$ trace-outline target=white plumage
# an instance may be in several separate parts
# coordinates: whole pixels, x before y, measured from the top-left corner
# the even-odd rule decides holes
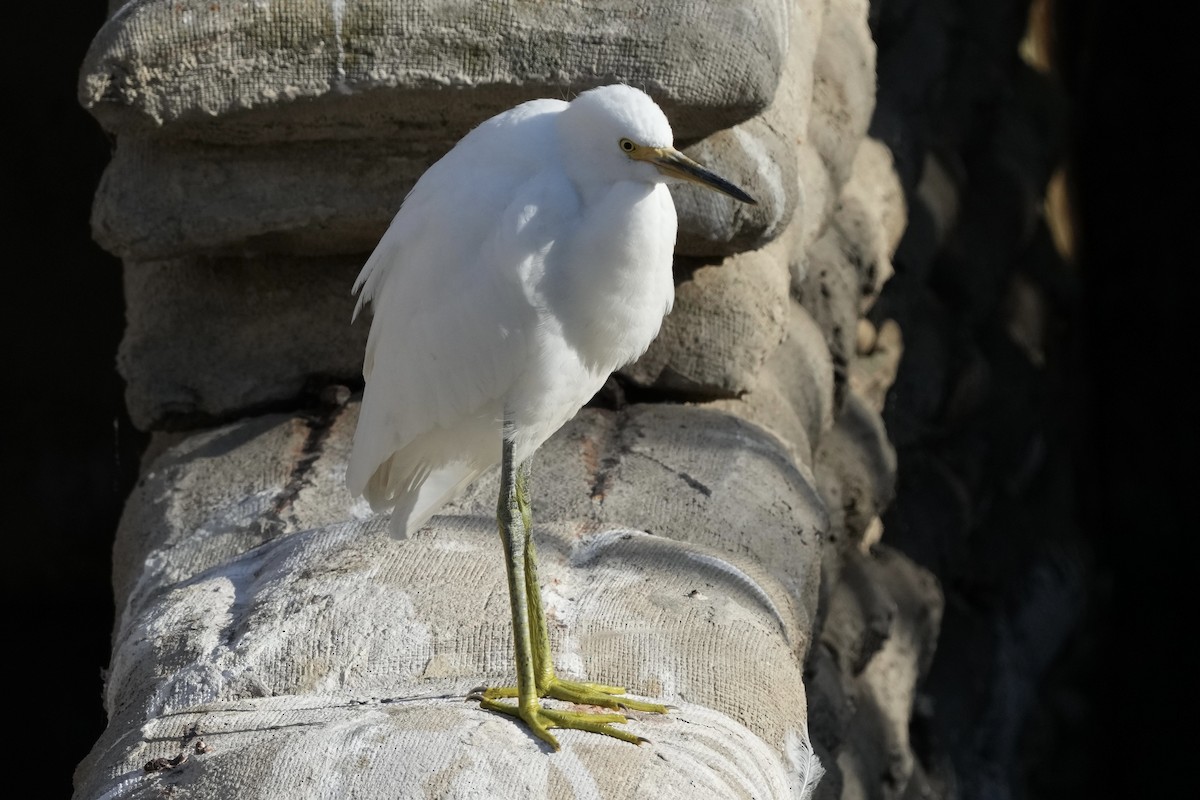
[[[515,459],[522,462],[598,391],[610,373],[644,353],[674,300],[671,267],[677,219],[664,174],[650,163],[631,159],[618,145],[623,138],[654,149],[672,146],[672,129],[659,108],[642,92],[620,84],[586,92],[571,102],[536,99],[491,118],[465,137],[419,179],[356,281],[357,313],[369,302],[374,314],[364,364],[366,387],[347,477],[349,488],[379,510],[394,506],[391,531],[400,537],[411,533],[500,458],[501,426],[506,403],[512,415]]]

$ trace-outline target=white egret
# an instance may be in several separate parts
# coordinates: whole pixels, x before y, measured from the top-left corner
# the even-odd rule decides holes
[[[676,178],[696,182],[748,203],[756,202],[743,191],[675,150],[671,128],[663,112],[644,92],[620,84],[588,90],[569,102],[546,99],[526,102],[481,123],[418,180],[358,277],[356,314],[369,302],[374,312],[363,367],[366,385],[347,475],[348,487],[378,510],[392,509],[392,534],[406,537],[492,465],[501,462],[498,522],[506,561],[515,643],[516,687],[486,689],[472,696],[488,709],[518,716],[543,740],[558,749],[551,727],[583,729],[638,743],[644,740],[612,724],[627,721],[621,713],[588,713],[543,707],[538,698],[662,713],[664,706],[626,698],[622,688],[559,679],[554,671],[537,576],[527,488],[531,455],[599,390],[611,372],[644,353],[673,303],[672,259],[678,219],[666,182]]]

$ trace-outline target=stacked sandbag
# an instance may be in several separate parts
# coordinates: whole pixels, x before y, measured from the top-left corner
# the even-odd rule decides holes
[[[886,390],[900,345],[880,331],[878,347],[856,349],[860,320],[885,277],[905,216],[886,149],[865,137],[874,99],[874,52],[862,0],[658,3],[652,13],[631,5],[428,6],[387,2],[205,3],[153,0],[116,6],[83,65],[81,100],[116,138],[115,157],[98,190],[93,222],[98,239],[124,259],[129,323],[119,356],[133,418],[156,436],[119,528],[113,567],[118,613],[106,698],[110,726],[77,772],[76,797],[130,797],[169,791],[252,798],[339,794],[361,797],[799,797],[840,790],[896,726],[862,721],[813,743],[807,713],[812,691],[803,666],[819,656],[833,665],[817,673],[840,695],[865,671],[919,673],[930,641],[921,573],[893,554],[872,554],[868,532],[890,496],[895,464],[872,395]],[[617,685],[674,706],[667,716],[632,713],[628,728],[651,741],[639,747],[576,731],[561,732],[562,752],[549,755],[523,727],[462,700],[475,685],[512,682],[512,644],[502,560],[495,542],[495,474],[488,475],[408,541],[387,539],[385,520],[347,492],[343,479],[359,405],[339,385],[358,386],[366,324],[349,325],[352,279],[415,178],[476,123],[526,98],[561,97],[617,80],[647,89],[671,118],[678,145],[757,197],[758,207],[678,186],[677,301],[660,337],[599,406],[585,409],[534,456],[532,492],[543,588],[559,672]],[[847,659],[828,656],[857,626],[836,588],[877,583],[893,602],[896,635]],[[874,389],[856,390],[855,363],[870,364]],[[911,697],[901,695],[888,708],[902,716]]]
[[[127,305],[133,311],[119,357],[132,418],[142,428],[176,427],[180,420],[222,420],[294,398],[313,376],[351,381],[359,374],[366,325],[347,325],[352,306],[347,287],[418,176],[476,124],[518,102],[539,97],[567,97],[598,84],[621,81],[650,90],[672,120],[677,143],[702,142],[686,152],[719,159],[723,174],[760,200],[757,208],[685,186],[677,190],[681,232],[679,253],[716,257],[762,245],[784,230],[797,203],[793,148],[784,131],[752,122],[742,131],[713,134],[751,118],[772,102],[786,62],[791,8],[782,0],[729,4],[680,0],[648,14],[619,6],[584,11],[568,4],[472,12],[468,6],[304,1],[292,3],[132,3],[121,6],[95,39],[80,76],[81,101],[116,137],[115,155],[98,188],[92,223],[98,241],[125,260]],[[303,300],[344,303],[344,314],[312,313],[306,326],[280,315]],[[214,330],[234,357],[224,371],[212,369]],[[329,283],[296,288],[314,268],[327,274]],[[228,382],[257,385],[257,390],[230,392]]]

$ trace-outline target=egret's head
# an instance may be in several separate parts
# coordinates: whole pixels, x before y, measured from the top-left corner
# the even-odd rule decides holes
[[[566,157],[585,172],[608,176],[610,180],[641,180],[651,183],[680,180],[698,183],[750,204],[756,204],[755,200],[739,188],[674,149],[672,131],[664,113],[648,95],[633,87],[617,84],[597,88],[584,92],[574,99],[563,113],[563,131],[567,140],[564,144]]]

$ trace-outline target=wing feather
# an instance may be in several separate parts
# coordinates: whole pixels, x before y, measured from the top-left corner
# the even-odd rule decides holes
[[[393,531],[410,532],[499,459],[501,422],[505,398],[530,357],[539,325],[538,281],[547,254],[579,205],[573,186],[555,171],[538,169],[538,142],[532,141],[529,164],[510,157],[497,163],[467,149],[460,158],[453,151],[426,174],[412,191],[357,280],[360,307],[369,301],[375,311],[364,360],[365,391],[347,474],[348,487],[380,509],[395,505]]]

